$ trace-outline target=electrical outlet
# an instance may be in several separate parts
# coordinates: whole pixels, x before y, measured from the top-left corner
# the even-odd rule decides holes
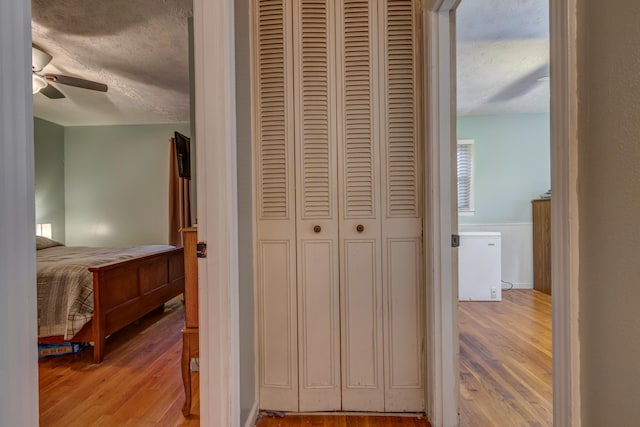
[[[492,287],[491,290],[491,299],[497,299],[497,289],[494,287]]]

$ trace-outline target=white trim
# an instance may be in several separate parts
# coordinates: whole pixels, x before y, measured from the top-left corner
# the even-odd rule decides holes
[[[579,314],[579,228],[577,180],[578,176],[578,124],[577,69],[577,23],[576,0],[550,1],[550,44],[551,125],[551,184],[553,191],[551,203],[551,222],[552,286],[553,304],[552,308],[553,324],[553,392],[554,426],[581,426]]]
[[[35,225],[34,162],[32,92],[30,72],[31,58],[31,2],[26,0],[0,2],[0,94],[0,191],[0,290],[2,294],[0,301],[0,338],[4,344],[0,357],[0,426],[25,426],[30,427],[38,425],[38,375],[36,342],[37,338],[36,278],[34,233]]]
[[[423,11],[425,58],[426,141],[425,206],[425,263],[430,273],[427,278],[428,289],[426,305],[428,314],[426,327],[427,357],[427,413],[433,427],[457,426],[459,403],[457,304],[457,258],[450,246],[450,236],[457,227],[457,200],[453,197],[456,192],[455,187],[455,67],[454,20],[450,11],[456,7],[458,2],[454,0],[444,1],[430,1]]]
[[[208,243],[208,257],[199,260],[199,273],[200,377],[201,399],[200,420],[202,426],[240,426],[239,328],[237,198],[234,22],[234,0],[194,0],[194,41],[196,104],[196,138],[198,149],[197,161],[199,238]]]
[[[244,425],[244,427],[254,427],[258,418],[259,414],[259,405],[257,399],[252,406],[246,421]]]

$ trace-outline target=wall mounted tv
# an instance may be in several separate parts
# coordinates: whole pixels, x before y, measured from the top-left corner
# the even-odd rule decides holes
[[[191,179],[190,154],[190,138],[176,131],[175,134],[175,148],[177,159],[179,177],[187,179]]]

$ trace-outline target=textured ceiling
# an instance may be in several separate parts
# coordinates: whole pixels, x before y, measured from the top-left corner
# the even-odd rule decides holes
[[[549,51],[548,0],[462,0],[457,12],[456,24],[457,38],[457,68],[458,114],[463,115],[477,114],[536,113],[549,112],[549,92],[548,71]]]
[[[34,115],[63,125],[134,124],[188,122],[189,116],[188,25],[187,20],[192,14],[192,0],[32,0],[32,43],[54,57],[44,69],[44,73],[70,75],[107,84],[109,88],[107,94],[53,83],[55,87],[66,95],[66,99],[49,99],[41,94],[34,95]]]
[[[34,44],[54,57],[43,72],[65,74],[106,83],[110,91],[103,93],[61,85],[54,85],[66,95],[65,99],[49,99],[41,94],[34,95],[34,115],[64,125],[135,124],[187,122],[189,118],[188,35],[187,18],[192,15],[192,0],[32,0],[32,24]],[[458,112],[463,115],[544,112],[549,110],[549,81],[539,81],[548,71],[548,0],[462,0],[457,12],[457,70]]]

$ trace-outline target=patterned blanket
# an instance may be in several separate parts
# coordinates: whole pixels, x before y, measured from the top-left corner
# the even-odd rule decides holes
[[[39,337],[43,337],[64,335],[65,340],[73,337],[93,317],[93,276],[88,268],[136,257],[173,248],[173,246],[155,245],[130,248],[108,248],[55,246],[37,250],[37,290]]]

